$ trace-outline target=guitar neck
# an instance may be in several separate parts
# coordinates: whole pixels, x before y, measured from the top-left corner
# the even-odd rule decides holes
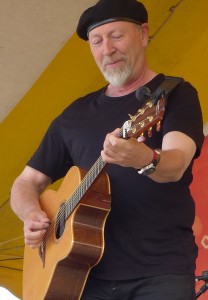
[[[88,190],[92,184],[96,179],[102,171],[107,164],[103,161],[101,155],[96,161],[89,171],[87,173],[82,180],[80,184],[69,199],[65,202],[65,212],[67,216],[66,216],[67,218],[78,204],[84,195]]]

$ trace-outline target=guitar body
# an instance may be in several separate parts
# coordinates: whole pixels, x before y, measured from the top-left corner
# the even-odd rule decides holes
[[[25,245],[23,275],[23,300],[79,300],[91,268],[98,263],[102,256],[104,249],[104,225],[110,210],[110,186],[108,177],[105,173],[101,173],[96,179],[89,189],[84,195],[77,206],[65,221],[62,229],[61,236],[57,235],[57,227],[56,225],[48,237],[45,247],[43,256],[40,255],[40,249],[31,249],[29,246]],[[73,193],[83,178],[86,172],[76,167],[72,167],[65,177],[58,191],[49,190],[44,192],[40,198],[40,203],[42,208],[47,214],[50,219],[56,221],[61,206]]]

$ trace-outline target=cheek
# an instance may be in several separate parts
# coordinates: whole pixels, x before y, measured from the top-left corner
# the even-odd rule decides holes
[[[102,64],[103,57],[100,51],[93,49],[91,49],[91,52],[95,61],[99,68]]]

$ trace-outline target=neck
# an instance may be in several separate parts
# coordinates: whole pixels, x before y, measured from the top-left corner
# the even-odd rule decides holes
[[[139,77],[138,77],[134,80],[128,82],[122,86],[121,87],[111,86],[113,85],[109,84],[105,92],[106,95],[112,97],[117,97],[126,95],[131,93],[132,92],[133,92],[140,87],[146,84],[154,78],[154,77],[158,74],[151,70],[152,69],[147,68],[143,73],[141,73]]]

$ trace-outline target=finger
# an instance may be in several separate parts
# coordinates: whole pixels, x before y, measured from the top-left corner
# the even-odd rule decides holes
[[[42,212],[31,216],[31,218],[37,221],[48,223],[50,222],[50,220],[46,214],[45,212]]]
[[[140,142],[144,142],[145,141],[145,137],[143,136],[141,136],[137,138],[137,141]]]
[[[108,140],[110,144],[110,145],[115,146],[117,145],[117,139],[114,135],[110,135]]]
[[[35,249],[40,247],[41,245],[41,243],[33,245],[29,245],[31,249]]]
[[[41,222],[37,221],[39,222],[32,220],[26,220],[24,224],[25,231],[29,231],[27,232],[33,231],[31,232],[36,231],[46,229],[48,228],[49,224],[48,222]]]
[[[36,229],[31,229],[26,226],[24,228],[24,236],[29,239],[38,239],[42,238],[42,236],[46,233],[47,229],[46,228]]]
[[[30,245],[36,245],[34,246],[40,245],[46,232],[45,228],[44,230],[40,230],[35,232],[27,232],[26,230],[25,235],[25,244]]]
[[[106,151],[102,150],[101,152],[102,160],[107,163],[113,163],[113,159],[111,155],[110,155],[108,151]]]

